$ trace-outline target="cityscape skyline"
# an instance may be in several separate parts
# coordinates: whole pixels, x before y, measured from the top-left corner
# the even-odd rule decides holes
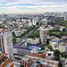
[[[59,0],[53,1],[55,0],[20,0],[22,1],[16,0],[0,0],[0,67],[67,67],[67,1],[65,0]]]
[[[42,14],[40,13],[51,12],[62,12],[67,11],[67,1],[65,0],[55,0],[57,1],[51,0],[20,0],[22,1],[16,0],[0,0],[0,14],[4,14],[2,13],[7,14],[40,14],[38,13]]]

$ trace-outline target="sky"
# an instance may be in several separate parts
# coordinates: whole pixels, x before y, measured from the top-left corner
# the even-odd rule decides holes
[[[47,12],[62,12],[67,11],[67,0],[0,0],[0,14],[4,14],[2,13],[7,14],[39,14]]]

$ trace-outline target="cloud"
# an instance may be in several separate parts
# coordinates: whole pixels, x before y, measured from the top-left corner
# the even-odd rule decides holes
[[[67,5],[45,5],[43,6],[35,6],[37,7],[31,6],[12,6],[8,7],[10,6],[6,7],[1,7],[0,10],[1,15],[3,13],[8,14],[12,13],[10,14],[34,14],[41,13],[39,14],[47,12],[53,12],[51,11],[56,12],[60,12],[67,11]]]
[[[50,2],[57,2],[57,3],[61,2],[59,3],[63,2],[67,2],[67,0],[0,0],[0,3],[20,3],[18,2],[25,3],[35,3],[33,4],[38,3],[44,3],[47,2],[45,3]]]
[[[21,14],[21,13],[25,14],[23,13],[41,13],[54,11],[59,12],[67,11],[67,0],[0,0],[0,13],[8,13],[6,14],[10,13],[14,14],[15,13]]]

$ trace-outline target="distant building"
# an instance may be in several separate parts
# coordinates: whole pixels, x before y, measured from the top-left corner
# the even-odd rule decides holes
[[[47,29],[44,27],[40,27],[40,36],[41,44],[45,44],[46,46],[47,40]]]
[[[67,20],[67,15],[65,15],[64,18],[64,20]]]
[[[45,17],[43,20],[42,18],[42,25],[47,26],[48,21],[47,20]]]
[[[36,25],[36,18],[33,18],[33,25]]]

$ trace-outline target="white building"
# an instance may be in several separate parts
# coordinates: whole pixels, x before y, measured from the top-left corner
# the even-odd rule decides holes
[[[50,25],[48,25],[48,30],[50,30],[54,28]]]
[[[0,50],[8,57],[13,59],[13,46],[12,37],[12,33],[7,31],[1,30],[0,31]]]
[[[45,17],[43,20],[42,18],[42,25],[47,26],[48,21],[47,20]]]
[[[60,30],[62,31],[65,27],[64,26],[60,26]]]
[[[36,18],[33,18],[33,22],[32,20],[33,25],[37,26],[36,25]]]
[[[26,29],[16,30],[16,29],[12,31],[15,32],[16,36],[19,36],[26,31],[28,31]]]
[[[62,45],[59,45],[58,50],[61,52],[66,52],[66,46]]]
[[[29,39],[28,37],[27,42],[33,44],[38,44],[39,42],[39,38],[34,38],[36,39],[30,38]]]
[[[30,27],[33,26],[32,22],[28,22],[28,26]]]
[[[46,58],[47,58],[50,59],[48,58],[52,59],[54,56],[54,52],[52,51],[47,51],[46,54]]]
[[[47,42],[47,29],[44,27],[40,27],[40,36],[41,44],[46,44]]]

